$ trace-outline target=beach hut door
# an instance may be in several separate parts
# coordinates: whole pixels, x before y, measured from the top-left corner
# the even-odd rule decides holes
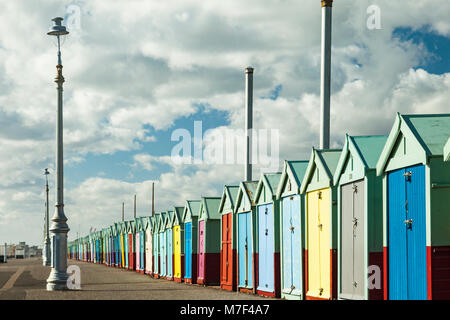
[[[388,236],[389,268],[389,299],[401,300],[406,299],[418,300],[427,299],[427,275],[426,252],[426,218],[425,195],[425,166],[419,165],[394,171],[388,174],[388,226],[389,232]]]
[[[251,212],[245,212],[243,213],[239,213],[238,217],[239,231],[239,249],[239,287],[244,288],[253,288],[252,260],[253,245],[252,241],[251,222]]]
[[[282,236],[283,242],[283,259],[282,263],[283,271],[283,292],[289,294],[300,295],[302,291],[302,271],[301,267],[302,263],[301,261],[302,253],[300,221],[300,195],[283,198],[283,232]]]
[[[205,228],[205,221],[203,221],[205,220],[199,221],[199,255],[198,260],[199,258],[198,268],[199,272],[198,277],[202,279],[204,279],[205,275]]]
[[[167,273],[167,277],[171,278],[172,276],[173,278],[173,242],[172,229],[167,229]]]
[[[192,262],[192,233],[191,235],[192,229],[192,225],[190,222],[185,224],[185,251],[185,278],[189,279],[191,278]]]
[[[273,204],[267,204],[258,207],[259,237],[259,265],[258,269],[259,273],[258,290],[266,292],[274,292],[274,229],[273,208]]]
[[[341,242],[341,293],[344,298],[355,299],[365,299],[365,279],[366,271],[364,253],[365,243],[364,228],[365,224],[364,217],[364,202],[365,196],[364,181],[362,180],[357,182],[344,185],[341,188]]]
[[[232,274],[231,276],[232,270],[232,241],[231,237],[232,233],[232,228],[231,224],[232,214],[230,213],[228,214],[222,215],[222,283],[232,285]]]

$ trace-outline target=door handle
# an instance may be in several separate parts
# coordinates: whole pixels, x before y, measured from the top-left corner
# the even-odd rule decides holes
[[[295,228],[295,227],[291,225],[289,229],[292,233],[293,232]]]
[[[268,233],[268,229],[265,229],[265,234],[267,237]]]
[[[413,219],[407,219],[409,220],[405,220],[404,222],[407,226],[408,229],[412,229],[412,227]]]

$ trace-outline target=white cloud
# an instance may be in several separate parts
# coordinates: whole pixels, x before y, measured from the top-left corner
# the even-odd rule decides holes
[[[320,35],[320,3],[314,0],[298,2],[293,0],[209,1],[192,0],[174,1],[65,1],[50,0],[37,3],[22,0],[3,2],[0,20],[0,233],[13,241],[40,241],[43,209],[42,168],[54,166],[56,90],[53,82],[56,60],[56,48],[45,33],[55,15],[64,15],[68,4],[81,5],[81,29],[72,32],[64,44],[62,54],[66,81],[64,85],[65,159],[69,165],[81,162],[88,153],[113,154],[119,151],[138,153],[132,161],[143,170],[153,170],[156,163],[170,164],[172,171],[161,173],[158,205],[162,208],[202,194],[220,194],[220,184],[242,178],[241,167],[204,165],[194,166],[174,164],[168,156],[155,156],[140,151],[143,143],[155,141],[154,131],[169,129],[176,119],[197,112],[196,103],[207,104],[207,110],[215,109],[229,112],[230,128],[242,128],[244,124],[244,66],[255,66],[255,127],[280,129],[280,160],[308,158],[311,147],[318,143]],[[381,0],[336,1],[333,9],[332,144],[339,147],[344,133],[357,134],[386,133],[392,124],[395,112],[415,113],[447,112],[450,88],[449,75],[433,75],[414,67],[433,56],[423,46],[392,38],[392,31],[397,27],[425,28],[444,36],[450,37],[449,3],[430,0],[408,2]],[[122,182],[99,177],[86,180],[75,188],[67,190],[67,212],[72,222],[84,225],[93,216],[97,227],[120,215],[120,199],[135,193],[148,194],[149,183]],[[370,31],[366,27],[366,9],[371,3],[380,6],[382,29]],[[281,83],[281,95],[276,101],[261,99]]]

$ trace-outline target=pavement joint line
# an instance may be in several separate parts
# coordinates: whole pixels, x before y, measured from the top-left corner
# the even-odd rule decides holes
[[[0,290],[0,292],[5,291],[12,288],[19,277],[25,270],[25,267],[23,266],[16,271],[4,285]]]

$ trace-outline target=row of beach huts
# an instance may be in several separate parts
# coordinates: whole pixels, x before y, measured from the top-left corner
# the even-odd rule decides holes
[[[122,221],[69,243],[68,249],[69,258],[137,271],[158,278],[191,284],[218,285],[225,290],[234,290],[267,296],[291,299],[450,299],[450,114],[408,115],[398,114],[389,136],[346,136],[343,149],[313,149],[309,160],[291,161],[285,160],[282,173],[263,173],[258,181],[243,181],[238,184],[224,186],[222,197],[202,197],[198,200],[187,200],[183,206],[170,208],[166,211],[128,221]]]

